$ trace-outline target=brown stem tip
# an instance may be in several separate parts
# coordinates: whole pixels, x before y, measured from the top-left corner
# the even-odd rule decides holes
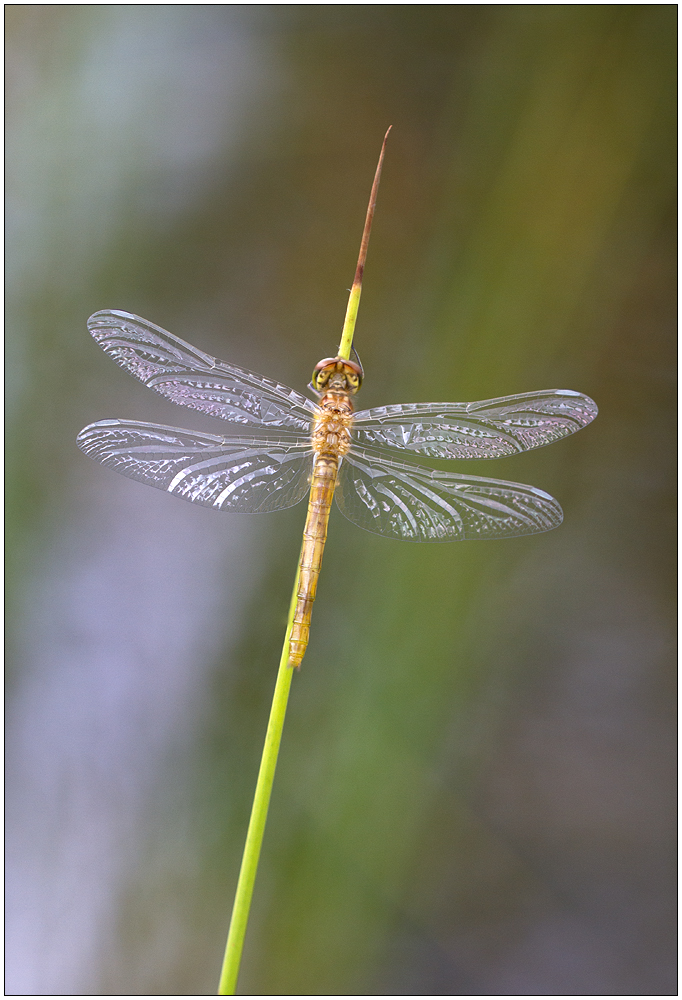
[[[361,285],[367,253],[368,246],[382,169],[387,139],[392,127],[393,126],[389,126],[383,141],[372,187],[370,197],[361,244],[359,256],[354,279],[354,286]]]

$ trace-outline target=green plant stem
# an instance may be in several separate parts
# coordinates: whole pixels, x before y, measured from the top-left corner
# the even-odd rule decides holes
[[[289,642],[298,589],[299,569],[296,574],[285,637],[261,761],[232,914],[218,991],[218,995],[234,995],[236,987],[247,924],[276,766],[290,688],[294,669],[289,664]]]
[[[274,777],[294,667],[289,665],[289,644],[297,598],[300,570],[300,559],[293,590],[288,621],[257,783],[240,871],[221,974],[218,995],[234,995],[236,987],[247,924]],[[339,357],[349,360],[362,287],[364,268],[389,128],[384,138],[371,192],[354,281],[349,298],[339,351]]]
[[[354,332],[357,316],[362,288],[361,282],[357,282],[353,284],[349,297],[343,330],[338,352],[338,356],[347,361],[350,357]]]

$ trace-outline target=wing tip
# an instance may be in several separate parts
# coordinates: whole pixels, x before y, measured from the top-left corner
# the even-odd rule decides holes
[[[599,409],[595,401],[590,397],[585,394],[575,390],[563,389],[555,389],[552,393],[557,396],[565,396],[573,398],[577,398],[581,400],[584,408],[586,420],[581,426],[586,426],[599,414]]]
[[[103,309],[95,312],[88,318],[87,323],[88,329],[99,328],[104,325],[102,322],[103,319],[112,317],[140,321],[140,317],[123,310],[111,309]]]

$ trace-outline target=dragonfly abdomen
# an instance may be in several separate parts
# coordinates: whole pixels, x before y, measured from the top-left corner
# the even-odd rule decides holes
[[[296,605],[289,645],[289,661],[292,666],[299,667],[307,648],[312,611],[327,533],[327,528],[337,477],[340,458],[347,453],[350,447],[350,430],[353,408],[346,392],[328,392],[321,401],[312,432],[312,445],[316,454],[312,477],[308,511],[304,531]]]
[[[338,457],[319,455],[316,459],[313,473],[307,518],[304,530],[297,599],[290,640],[290,664],[299,668],[308,644],[310,622],[327,534],[327,529],[338,469]]]

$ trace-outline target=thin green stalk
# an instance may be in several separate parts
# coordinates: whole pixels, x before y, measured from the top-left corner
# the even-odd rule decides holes
[[[289,664],[289,642],[297,596],[299,576],[300,569],[296,574],[286,631],[258,777],[229,930],[218,991],[218,995],[234,995],[238,976],[247,924],[276,766],[290,688],[294,671]]]
[[[289,616],[252,809],[229,930],[220,981],[218,995],[234,995],[236,987],[247,924],[276,766],[293,671],[289,663],[289,644],[297,598],[300,570],[299,562],[290,605]],[[339,358],[349,360],[360,298],[366,256],[389,128],[384,139],[371,193],[354,281],[349,298],[339,351]]]

